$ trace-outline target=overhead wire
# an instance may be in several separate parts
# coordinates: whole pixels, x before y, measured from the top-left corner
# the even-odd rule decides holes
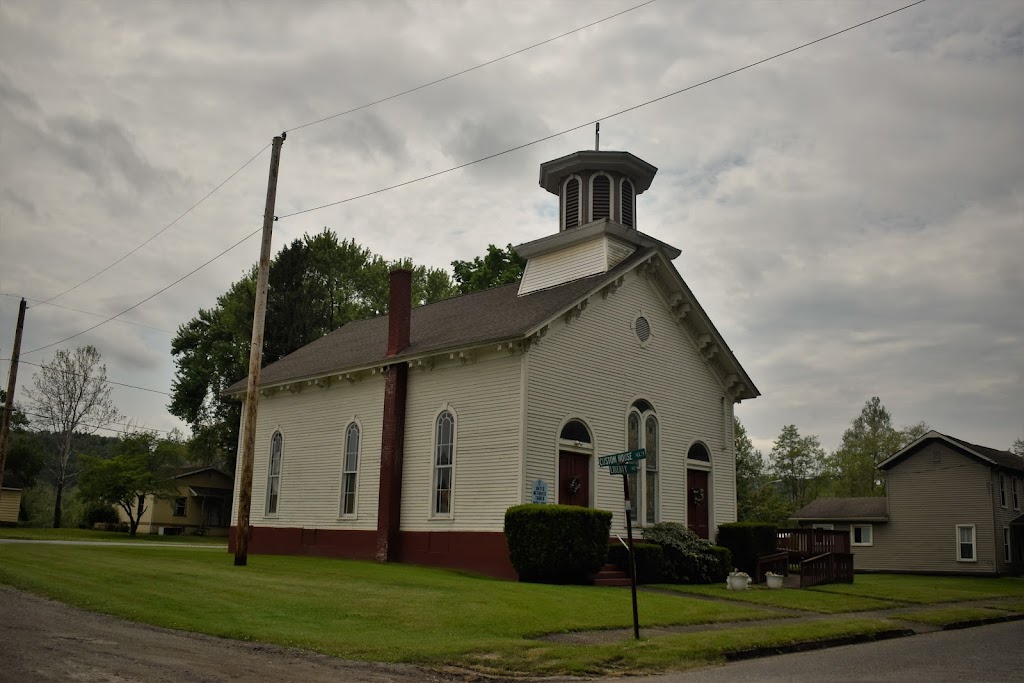
[[[78,423],[83,426],[119,433],[128,434],[128,429],[134,429],[138,431],[150,431],[169,434],[175,430],[163,430],[155,428],[140,427],[136,424],[128,422],[111,421],[109,424],[121,425],[124,429],[118,430],[98,425],[82,422]],[[48,416],[32,412],[19,410],[23,414],[46,420],[52,419]]]
[[[45,305],[101,318],[106,317],[106,315],[67,306],[60,304],[36,299],[23,295],[0,292],[0,295],[16,298],[23,298],[29,301],[36,302],[36,305]],[[114,322],[122,323],[169,334],[175,334],[174,331],[127,320],[118,319]]]
[[[928,1],[918,0],[914,2],[789,49],[663,95],[566,129],[468,162],[369,192],[275,217],[280,220],[327,208],[385,192],[436,177],[523,149],[589,126],[597,122],[625,114],[733,75],[848,32],[888,17]],[[262,229],[257,229],[190,272],[146,298],[121,312],[73,335],[27,352],[32,353],[57,345],[91,331],[143,304],[195,273],[259,233]]]
[[[119,382],[105,379],[99,380],[104,383],[129,388],[170,396],[170,392]],[[35,363],[19,358],[19,364],[25,364],[40,368],[44,368],[44,365]],[[12,360],[9,358],[0,358],[0,361],[6,362]],[[86,376],[79,373],[69,373],[77,376],[82,377]]]

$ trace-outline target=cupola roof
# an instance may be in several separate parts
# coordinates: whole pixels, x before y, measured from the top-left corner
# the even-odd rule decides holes
[[[567,176],[585,170],[600,170],[620,173],[631,180],[637,195],[649,188],[658,169],[629,152],[619,151],[592,151],[579,151],[545,163],[540,165],[540,186],[550,192],[559,196],[561,180]]]

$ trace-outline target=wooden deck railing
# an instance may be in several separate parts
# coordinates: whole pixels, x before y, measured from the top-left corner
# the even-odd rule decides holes
[[[775,554],[758,557],[755,566],[755,570],[754,583],[763,583],[766,579],[766,573],[770,571],[776,574],[780,574],[787,577],[789,573],[789,554],[786,550]]]
[[[805,588],[828,583],[853,583],[853,555],[848,552],[828,552],[800,561],[800,587]]]
[[[849,532],[818,529],[803,529],[787,529],[779,530],[777,546],[779,551],[785,550],[789,552],[791,559],[797,562],[826,553],[850,553],[850,541]]]

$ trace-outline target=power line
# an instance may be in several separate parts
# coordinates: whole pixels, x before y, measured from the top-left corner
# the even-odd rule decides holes
[[[191,212],[221,188],[263,153],[270,145],[268,143],[224,180],[185,211],[142,243],[96,273],[75,285],[39,303],[47,304],[89,282],[109,270],[129,257],[148,244]]]
[[[170,392],[159,390],[108,380],[103,379],[102,382],[109,384],[160,394],[171,396]],[[19,359],[19,363],[31,365],[35,367],[43,368],[45,366],[42,365]],[[80,377],[84,377],[86,376],[79,373],[70,373]],[[0,361],[9,361],[12,359],[6,358],[0,358]]]
[[[658,0],[647,0],[647,1],[603,18],[515,51],[432,81],[386,97],[288,129],[286,132],[290,132],[331,120],[420,90],[482,68],[560,39],[651,4]]]
[[[229,247],[186,274],[142,300],[113,316],[109,317],[93,326],[55,342],[36,348],[21,355],[27,355],[57,345],[91,331],[144,304],[197,272],[255,235],[261,232],[262,228],[258,228]]]
[[[112,429],[103,426],[82,422],[78,423],[83,426],[119,433],[128,434],[128,428],[136,429],[140,431],[151,431],[169,434],[175,430],[163,430],[154,428],[138,427],[138,425],[128,422],[111,421],[110,424],[120,425],[125,428],[121,430]],[[19,410],[18,412],[45,420],[50,420],[50,417],[42,414]]]
[[[338,205],[409,185],[455,171],[535,145],[583,128],[589,127],[595,123],[625,114],[754,67],[887,17],[927,1],[918,1],[814,40],[705,80],[641,103],[580,124],[508,149],[439,171],[370,192],[279,216],[280,220]]]
[[[370,192],[276,217],[278,219],[288,218],[356,200],[402,187],[442,175],[528,147],[588,126],[598,121],[609,119],[641,108],[746,70],[882,19],[927,1],[918,0],[912,3],[811,41],[705,80],[641,103],[520,145],[452,167]],[[104,320],[89,328],[63,339],[27,352],[23,355],[33,353],[59,344],[91,331],[103,325],[150,300],[203,268],[262,231],[258,228],[215,256],[185,275],[146,298],[121,312]]]
[[[37,305],[45,305],[102,318],[104,315],[63,305],[36,299],[22,295],[10,293],[0,293],[0,295],[16,298],[24,298],[29,301],[36,302]],[[131,321],[118,319],[117,322],[161,332],[169,334],[175,334],[174,331],[164,329]]]

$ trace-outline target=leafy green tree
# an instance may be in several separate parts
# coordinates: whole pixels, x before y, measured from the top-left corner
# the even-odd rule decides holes
[[[515,282],[522,277],[527,261],[520,257],[509,243],[504,250],[493,245],[488,245],[487,254],[482,258],[477,256],[471,261],[453,261],[452,265],[455,279],[460,293],[465,294]]]
[[[929,431],[929,427],[923,422],[901,429],[893,427],[891,414],[876,396],[865,402],[861,412],[844,433],[839,447],[830,459],[830,472],[832,477],[834,494],[840,496],[882,496],[885,491],[885,482],[877,467],[878,463],[894,454],[910,443]]]
[[[780,480],[780,486],[793,510],[806,505],[816,494],[825,459],[825,451],[821,446],[817,435],[801,436],[795,425],[788,425],[783,428],[770,453],[772,475]]]
[[[40,439],[33,433],[29,431],[30,421],[18,404],[15,403],[10,426],[7,457],[3,477],[3,484],[8,487],[23,488],[32,486],[43,466],[44,452]],[[6,392],[0,388],[0,406],[4,406],[6,399]]]
[[[413,271],[413,300],[421,305],[450,297],[456,291],[446,271],[416,266],[409,260],[390,262],[347,239],[339,240],[336,234],[325,228],[322,232],[291,241],[275,257],[270,265],[263,364],[269,364],[347,323],[387,312],[390,270],[400,265]],[[223,397],[224,389],[247,375],[255,292],[256,272],[254,268],[219,297],[214,307],[200,310],[197,315],[179,328],[170,348],[177,364],[169,411],[189,424],[193,433],[192,450],[195,464],[216,465],[233,470],[242,404]]]
[[[783,525],[790,511],[784,499],[780,496],[776,484],[781,483],[771,478],[767,464],[760,450],[755,449],[740,418],[735,418],[734,438],[735,442],[736,465],[737,515],[739,521],[754,521]]]
[[[146,509],[145,502],[150,495],[155,499],[175,497],[179,491],[173,477],[183,462],[184,447],[179,443],[158,440],[153,432],[138,432],[122,436],[118,455],[108,459],[85,455],[81,457],[83,467],[78,486],[78,493],[81,498],[95,504],[115,505],[122,509],[129,519],[130,535],[135,537],[140,520]]]
[[[101,354],[91,344],[73,351],[58,350],[51,362],[43,364],[39,372],[33,373],[33,387],[26,390],[34,426],[49,433],[54,437],[45,457],[45,468],[51,477],[56,493],[54,507],[53,527],[60,528],[62,519],[62,501],[65,488],[74,483],[79,473],[78,448],[82,435],[92,434],[117,420],[119,413],[111,398],[111,388],[106,379],[106,367],[101,361]]]

